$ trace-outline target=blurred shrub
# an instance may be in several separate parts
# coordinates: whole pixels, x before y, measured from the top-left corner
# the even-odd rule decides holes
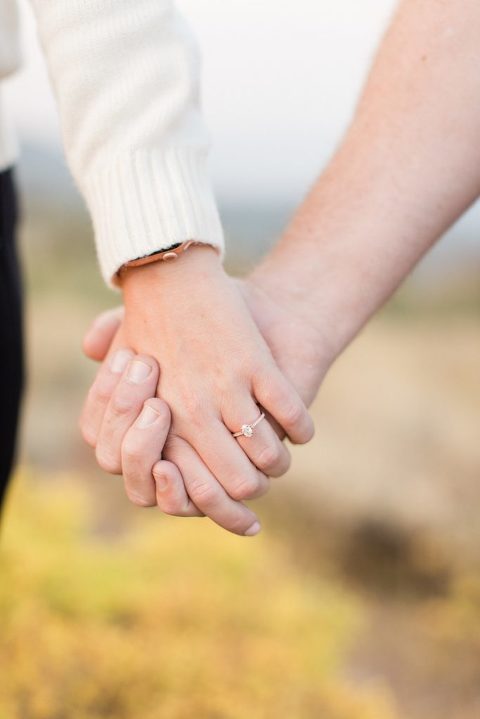
[[[383,688],[374,686],[362,692],[341,676],[348,651],[361,626],[359,606],[345,590],[301,572],[289,554],[270,535],[250,540],[230,536],[204,521],[165,519],[154,511],[139,513],[139,523],[112,539],[92,531],[93,511],[88,494],[79,484],[59,476],[58,481],[37,483],[21,478],[7,513],[0,564],[0,607],[2,630],[0,650],[0,719],[280,719],[392,719],[393,714]]]

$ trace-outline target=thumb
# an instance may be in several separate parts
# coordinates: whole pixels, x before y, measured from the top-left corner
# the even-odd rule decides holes
[[[125,309],[121,306],[114,309],[107,310],[96,317],[85,334],[83,341],[83,350],[86,356],[95,361],[102,361],[108,353],[110,346],[115,335],[121,324]]]

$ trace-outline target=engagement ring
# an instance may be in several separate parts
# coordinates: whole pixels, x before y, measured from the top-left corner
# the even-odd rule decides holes
[[[234,438],[241,436],[248,437],[252,437],[254,433],[254,428],[265,418],[265,414],[261,412],[261,415],[251,424],[246,424],[242,425],[242,427],[240,431],[233,433]]]

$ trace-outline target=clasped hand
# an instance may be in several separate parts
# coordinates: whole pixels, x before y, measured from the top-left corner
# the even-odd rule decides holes
[[[123,474],[128,499],[140,506],[159,506],[165,513],[182,516],[206,516],[233,533],[250,536],[261,530],[256,514],[242,502],[262,495],[269,489],[269,478],[284,475],[290,464],[290,454],[281,440],[286,434],[293,443],[306,443],[313,437],[313,424],[305,406],[315,394],[320,374],[315,335],[253,285],[237,283],[226,275],[215,252],[209,248],[198,248],[175,261],[175,267],[157,263],[133,270],[123,279],[124,309],[103,314],[93,325],[84,340],[87,355],[102,362],[83,409],[80,425],[85,440],[94,448],[99,465],[109,473]],[[252,437],[232,437],[244,424],[251,423],[264,411],[267,418],[258,424]],[[297,375],[302,397],[288,380]],[[273,357],[281,346],[284,366]]]

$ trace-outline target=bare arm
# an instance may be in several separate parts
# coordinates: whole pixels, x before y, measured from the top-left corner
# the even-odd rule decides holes
[[[351,125],[338,151],[292,220],[282,240],[252,276],[255,283],[302,312],[306,320],[321,328],[333,359],[398,286],[418,260],[480,193],[480,4],[475,0],[403,0],[383,41]]]

